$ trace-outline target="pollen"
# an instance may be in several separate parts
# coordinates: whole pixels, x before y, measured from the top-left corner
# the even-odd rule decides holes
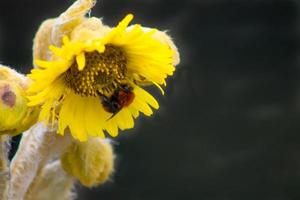
[[[108,95],[112,93],[125,79],[127,70],[126,66],[127,62],[125,54],[121,48],[111,45],[106,45],[104,53],[99,53],[98,51],[88,52],[85,53],[85,59],[86,61],[84,69],[79,71],[77,62],[75,60],[72,65],[64,74],[64,78],[66,85],[70,88],[77,94],[84,96],[89,96]]]

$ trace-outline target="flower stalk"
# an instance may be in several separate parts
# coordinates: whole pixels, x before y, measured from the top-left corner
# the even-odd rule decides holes
[[[10,173],[11,173],[10,191],[9,198],[13,200],[17,200],[22,199],[25,195],[27,191],[30,186],[42,169],[48,162],[50,160],[59,155],[70,142],[69,137],[62,137],[56,134],[55,129],[50,129],[42,123],[38,123],[29,130],[24,133],[20,144],[17,152],[12,161]]]
[[[24,200],[71,200],[75,198],[75,193],[73,192],[74,188],[75,179],[69,175],[61,168],[61,164],[59,160],[54,161],[49,163],[41,170],[39,174],[29,188],[25,196]]]
[[[10,177],[9,162],[8,158],[9,146],[9,136],[4,135],[0,135],[0,194],[1,198],[0,199],[7,200],[8,194]]]

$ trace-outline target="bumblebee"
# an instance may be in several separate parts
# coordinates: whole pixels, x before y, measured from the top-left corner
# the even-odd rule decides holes
[[[121,109],[130,105],[133,101],[135,96],[133,92],[133,88],[129,86],[124,84],[115,89],[115,90],[111,96],[109,97],[108,97],[104,95],[100,95],[101,102],[104,109],[106,111],[113,114],[108,120],[114,117]]]

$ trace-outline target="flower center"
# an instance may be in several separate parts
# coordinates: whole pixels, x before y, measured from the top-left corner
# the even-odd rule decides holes
[[[102,54],[96,51],[90,52],[85,52],[85,59],[86,61],[84,69],[81,71],[78,70],[77,62],[74,62],[70,68],[66,71],[65,75],[65,79],[66,85],[74,91],[74,92],[83,96],[96,96],[100,94],[108,96],[117,88],[125,78],[126,70],[126,58],[124,53],[121,48],[114,46],[110,45],[106,45],[105,50]]]

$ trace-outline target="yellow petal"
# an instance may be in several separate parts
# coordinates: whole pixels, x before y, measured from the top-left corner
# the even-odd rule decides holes
[[[163,96],[165,94],[164,91],[160,85],[155,82],[152,82],[161,92]]]
[[[68,37],[69,36],[64,35],[62,40],[64,45],[67,45],[70,41]]]
[[[141,102],[142,101],[143,101],[147,103],[153,107],[153,108],[158,109],[159,107],[159,105],[155,98],[147,92],[141,88],[137,86],[135,88],[135,92],[138,100],[139,98]]]
[[[125,29],[132,20],[134,16],[132,15],[134,14],[129,14],[118,24],[117,28]]]
[[[107,124],[106,127],[107,132],[113,137],[114,137],[118,136],[118,127],[114,124],[110,122],[109,123],[110,119]]]
[[[78,68],[80,71],[84,69],[85,65],[85,57],[84,52],[81,52],[77,57],[76,55],[76,59],[78,66]]]
[[[153,113],[151,109],[146,102],[138,98],[135,98],[135,99],[132,104],[133,104],[134,107],[138,110],[142,112],[147,116],[151,116]]]

